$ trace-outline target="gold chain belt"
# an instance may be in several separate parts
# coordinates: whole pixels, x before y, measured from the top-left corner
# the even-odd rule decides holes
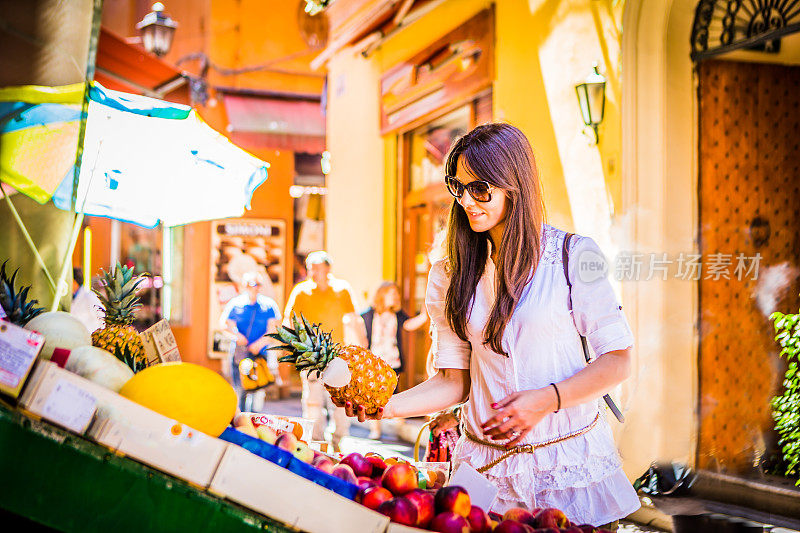
[[[462,432],[468,439],[476,443],[484,445],[494,449],[506,451],[500,457],[481,467],[476,469],[479,473],[483,473],[492,468],[509,457],[522,453],[534,453],[535,450],[542,448],[574,438],[584,434],[590,430],[598,423],[601,413],[598,411],[593,421],[585,427],[565,435],[561,436],[539,443],[518,445],[510,449],[508,449],[503,445],[479,438],[473,434],[467,429],[465,424],[462,424]]]

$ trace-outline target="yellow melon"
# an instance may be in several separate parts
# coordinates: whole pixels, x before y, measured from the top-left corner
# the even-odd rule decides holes
[[[237,405],[236,391],[218,374],[198,364],[182,363],[164,363],[147,368],[136,374],[119,390],[119,394],[152,410],[214,437],[219,436],[234,417]]]

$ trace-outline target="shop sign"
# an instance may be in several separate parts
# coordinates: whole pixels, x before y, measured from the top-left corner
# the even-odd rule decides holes
[[[229,301],[240,293],[242,276],[247,273],[256,273],[262,283],[259,292],[275,301],[278,305],[279,309],[283,309],[285,297],[286,247],[286,233],[284,220],[238,218],[212,222],[210,270],[209,335],[209,358],[222,359],[231,356],[235,347],[235,338],[225,330],[222,313]],[[230,370],[223,365],[224,371]]]

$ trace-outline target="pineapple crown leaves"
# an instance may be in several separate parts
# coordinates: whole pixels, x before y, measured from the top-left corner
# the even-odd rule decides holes
[[[28,294],[31,286],[26,286],[16,291],[15,287],[16,283],[16,277],[19,271],[18,267],[9,278],[6,271],[7,260],[0,265],[0,306],[2,306],[9,321],[18,325],[23,326],[34,317],[45,311],[45,309],[37,306],[38,300],[34,299],[28,300]]]
[[[291,314],[292,327],[279,326],[277,333],[270,334],[266,336],[282,344],[269,347],[268,350],[280,350],[289,352],[278,361],[293,363],[298,371],[315,371],[318,377],[331,360],[338,355],[339,345],[333,342],[330,332],[321,332],[319,324],[310,324],[301,313],[300,318],[295,314]]]
[[[128,366],[133,371],[134,375],[147,367],[147,363],[144,358],[137,357],[129,345],[114,344],[114,356]]]
[[[117,262],[116,266],[109,272],[102,270],[103,285],[100,290],[94,290],[103,306],[107,323],[128,325],[134,321],[135,313],[141,306],[136,292],[138,287],[144,280],[148,273],[134,278],[134,268],[124,266]]]

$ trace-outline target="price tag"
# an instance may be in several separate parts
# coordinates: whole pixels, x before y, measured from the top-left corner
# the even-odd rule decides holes
[[[148,356],[148,364],[151,365],[163,362],[180,362],[181,360],[176,340],[167,320],[163,319],[152,326],[140,334]]]
[[[0,390],[12,396],[17,397],[27,376],[31,369],[36,358],[44,343],[44,339],[41,335],[4,321],[0,321]]]
[[[46,400],[42,413],[43,417],[77,433],[83,434],[91,421],[96,409],[97,400],[91,393],[66,380],[62,379],[58,381]]]
[[[448,486],[453,485],[463,487],[469,493],[472,504],[480,507],[484,509],[489,509],[497,496],[499,489],[476,470],[466,463],[460,463],[451,476],[447,484]]]

